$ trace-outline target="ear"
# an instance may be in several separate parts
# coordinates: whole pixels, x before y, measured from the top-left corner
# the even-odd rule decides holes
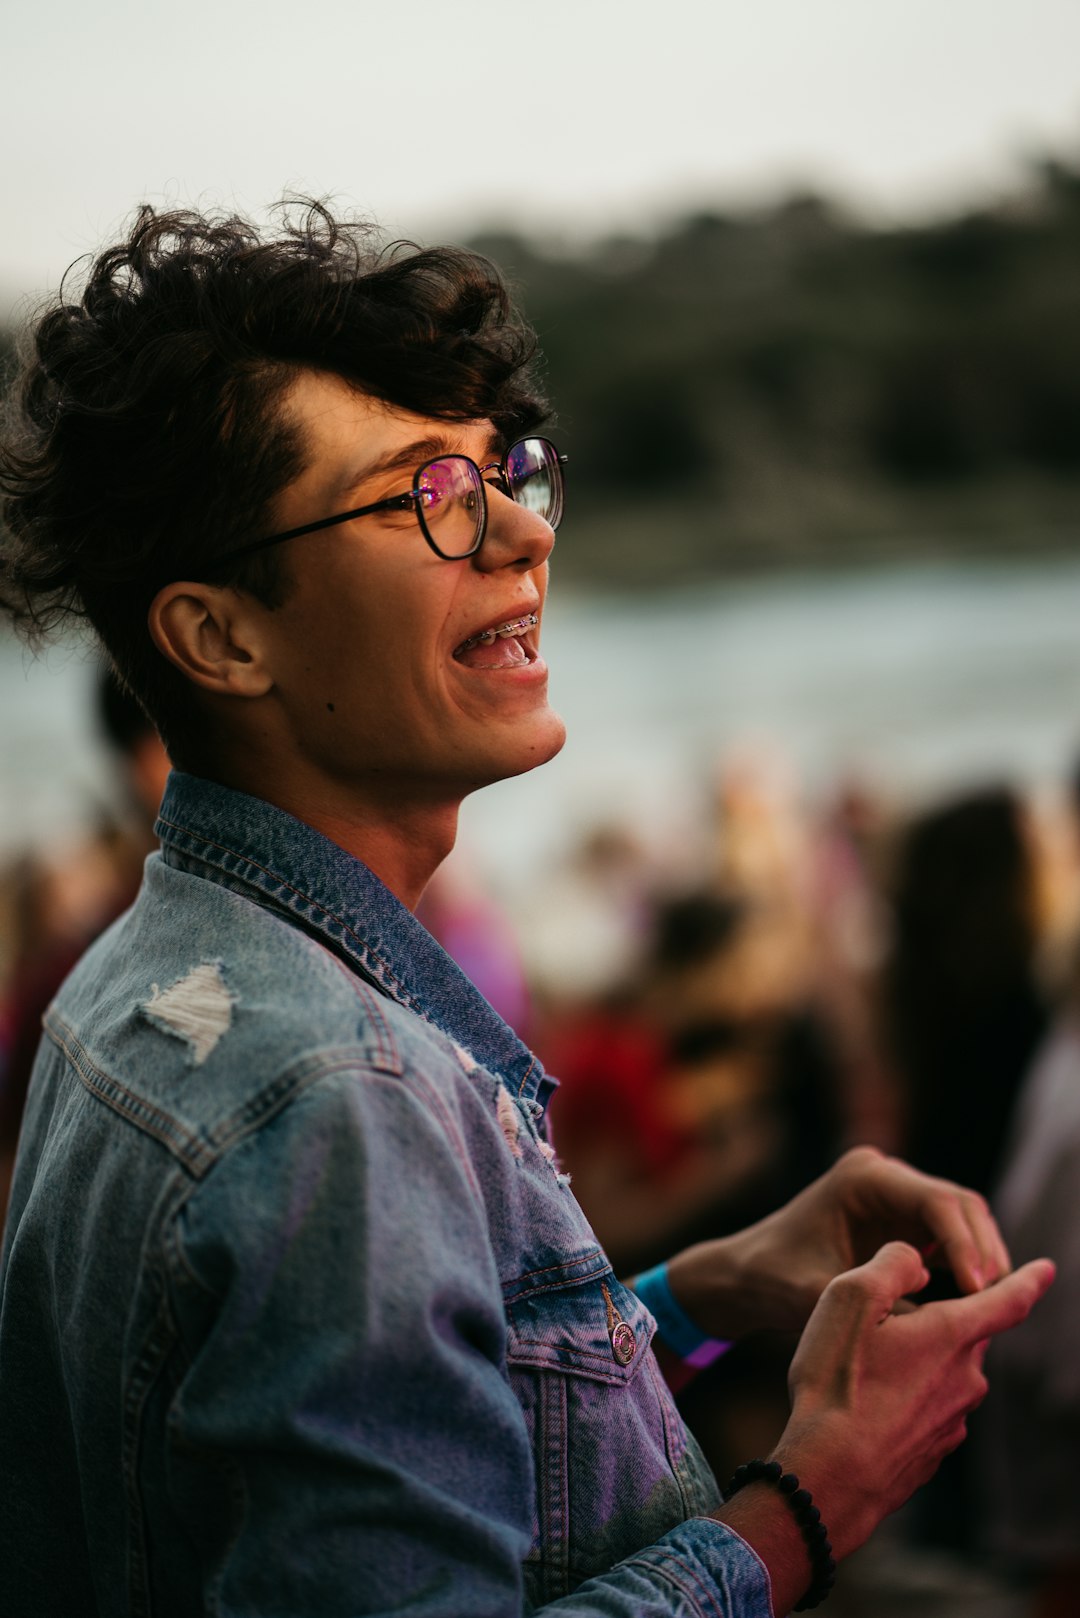
[[[274,683],[263,656],[258,605],[253,598],[229,588],[188,581],[171,583],[159,590],[148,611],[148,629],[157,649],[191,681],[207,691],[223,695],[257,697],[266,694]]]

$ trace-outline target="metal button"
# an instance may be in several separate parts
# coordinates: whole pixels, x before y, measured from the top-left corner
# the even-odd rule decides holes
[[[637,1344],[633,1328],[624,1321],[618,1321],[611,1333],[611,1340],[613,1355],[618,1364],[625,1366],[630,1362],[636,1353]]]

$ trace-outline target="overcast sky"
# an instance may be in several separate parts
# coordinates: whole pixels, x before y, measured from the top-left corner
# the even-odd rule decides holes
[[[3,156],[0,288],[6,299],[53,285],[69,261],[109,238],[137,200],[222,203],[259,213],[286,189],[337,196],[378,217],[395,234],[452,236],[497,220],[556,236],[644,228],[689,206],[736,204],[799,184],[814,184],[882,218],[911,216],[998,194],[1014,183],[1026,155],[1050,148],[1080,156],[1080,0],[623,0],[383,0],[260,0],[257,5],[230,0],[18,0],[2,21],[0,139]]]

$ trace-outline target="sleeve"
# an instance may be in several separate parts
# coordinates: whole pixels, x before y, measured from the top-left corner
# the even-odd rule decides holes
[[[168,1411],[169,1497],[164,1509],[196,1549],[205,1608],[228,1618],[338,1618],[394,1614],[396,1618],[519,1618],[530,1610],[523,1593],[522,1563],[531,1542],[533,1463],[521,1411],[505,1371],[506,1324],[483,1203],[462,1139],[399,1078],[354,1067],[320,1079],[230,1151],[190,1199],[177,1224],[171,1288],[187,1362]],[[718,1522],[695,1518],[543,1611],[562,1618],[721,1618],[771,1618],[767,1574],[749,1546]]]

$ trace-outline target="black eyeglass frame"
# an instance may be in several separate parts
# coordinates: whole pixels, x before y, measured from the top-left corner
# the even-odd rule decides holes
[[[239,547],[220,559],[225,562],[380,511],[413,509],[424,539],[439,558],[448,561],[463,560],[476,554],[485,539],[488,518],[487,487],[490,480],[504,494],[518,503],[509,477],[507,464],[514,451],[524,444],[537,443],[544,445],[550,456],[550,464],[557,476],[558,504],[550,527],[557,529],[563,513],[565,482],[562,469],[568,462],[568,456],[560,452],[551,441],[542,435],[528,434],[511,444],[501,459],[480,465],[463,454],[440,454],[424,462],[415,473],[410,491],[302,525]],[[424,490],[418,486],[428,467],[454,460],[465,461],[477,473],[482,505],[477,537],[469,550],[449,555],[440,548],[427,527],[423,513]],[[497,479],[489,479],[485,474],[498,473]]]

